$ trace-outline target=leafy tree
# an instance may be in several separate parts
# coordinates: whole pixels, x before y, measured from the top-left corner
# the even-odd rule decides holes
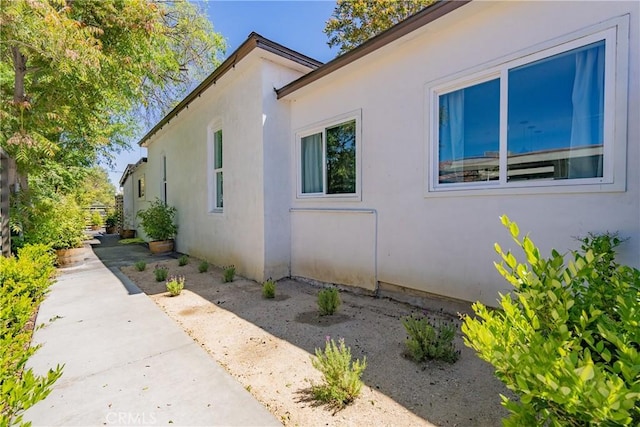
[[[43,167],[60,152],[72,152],[76,156],[75,163],[91,164],[101,155],[124,146],[135,129],[133,114],[143,108],[165,112],[185,93],[194,79],[211,70],[218,62],[224,43],[220,35],[214,33],[210,22],[188,1],[112,0],[0,0],[0,144],[13,158],[22,174]]]
[[[324,32],[329,38],[328,43],[329,47],[340,46],[340,55],[354,48],[371,38],[421,10],[436,1],[434,0],[338,0],[332,16],[326,23]]]

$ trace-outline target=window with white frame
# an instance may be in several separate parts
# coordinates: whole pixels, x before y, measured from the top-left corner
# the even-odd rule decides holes
[[[302,197],[317,196],[355,196],[358,192],[358,150],[359,143],[358,118],[351,115],[327,123],[297,134],[297,141],[299,165],[298,172],[298,195]]]
[[[161,190],[162,200],[166,205],[167,203],[167,159],[166,155],[162,155],[162,186]]]
[[[145,182],[144,175],[140,177],[137,182],[138,192],[138,198],[143,198],[145,194]]]
[[[212,170],[212,192],[211,197],[213,210],[222,210],[223,206],[223,138],[222,130],[218,128],[213,134],[212,161],[213,165]]]
[[[432,88],[432,162],[431,189],[438,190],[591,184],[613,183],[614,103],[616,52],[616,29],[612,28],[519,58],[461,80]]]

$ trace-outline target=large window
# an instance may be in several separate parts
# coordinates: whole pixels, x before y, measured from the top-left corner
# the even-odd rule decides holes
[[[298,193],[302,196],[322,196],[326,195],[335,196],[347,195],[354,196],[357,192],[357,153],[358,149],[357,136],[357,118],[350,118],[343,121],[342,120],[299,134],[299,186]]]
[[[434,119],[432,123],[434,145],[432,150],[434,162],[431,180],[433,190],[497,187],[516,187],[576,184],[600,184],[614,181],[610,158],[613,156],[613,96],[615,76],[615,30],[609,30],[514,60],[457,82],[432,89]]]

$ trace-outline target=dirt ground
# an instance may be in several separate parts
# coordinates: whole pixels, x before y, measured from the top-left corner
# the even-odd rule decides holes
[[[500,404],[499,393],[506,394],[507,390],[493,375],[492,367],[475,356],[474,352],[463,345],[461,333],[457,334],[456,343],[462,357],[454,364],[435,362],[417,364],[404,356],[406,335],[400,319],[423,310],[404,303],[341,291],[342,304],[336,315],[320,317],[317,313],[317,294],[319,287],[290,279],[277,282],[276,299],[269,300],[262,297],[260,284],[238,277],[231,283],[222,283],[222,271],[212,266],[207,273],[197,273],[198,260],[192,259],[187,266],[179,267],[177,259],[147,265],[146,271],[139,272],[133,267],[123,267],[122,271],[171,317],[177,322],[285,425],[298,426],[497,426],[507,413]],[[307,399],[310,381],[319,382],[321,377],[311,364],[311,356],[316,348],[323,348],[327,336],[337,339],[344,338],[346,344],[351,347],[353,357],[361,358],[366,355],[367,367],[363,375],[365,385],[359,398],[354,403],[336,413]],[[153,273],[155,265],[165,265],[169,270],[169,275],[185,276],[185,290],[178,297],[169,297],[164,282],[156,282]]]

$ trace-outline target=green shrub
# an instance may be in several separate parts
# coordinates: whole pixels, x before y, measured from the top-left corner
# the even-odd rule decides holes
[[[417,316],[411,315],[402,319],[402,323],[408,335],[406,345],[408,353],[415,361],[419,362],[432,359],[443,360],[450,363],[457,361],[460,355],[460,351],[456,350],[453,341],[455,337],[456,326],[453,322],[440,320],[436,321],[423,316]]]
[[[146,234],[153,240],[166,240],[174,238],[177,232],[177,225],[175,224],[176,208],[168,206],[160,199],[156,198],[147,209],[138,212],[137,216],[141,218],[141,224]]]
[[[90,217],[90,222],[93,227],[101,227],[103,223],[103,219],[101,214],[97,211],[92,211]]]
[[[146,268],[146,262],[142,260],[138,260],[140,261],[135,262],[134,267],[135,265],[136,270],[141,272],[145,270]]]
[[[180,295],[180,294],[184,287],[185,278],[181,276],[172,276],[168,282],[167,280],[166,287],[171,297]]]
[[[262,290],[262,296],[268,299],[272,299],[275,298],[276,288],[276,282],[270,279],[263,283]]]
[[[616,426],[640,424],[640,297],[640,271],[615,263],[615,248],[621,241],[614,235],[591,235],[584,239],[581,251],[572,253],[570,262],[553,249],[549,258],[544,258],[529,237],[520,238],[518,226],[503,215],[502,222],[509,230],[516,244],[523,249],[528,262],[520,264],[510,252],[505,253],[496,243],[496,250],[503,260],[495,267],[514,288],[513,294],[501,295],[500,304],[502,310],[490,310],[480,303],[472,305],[477,317],[466,317],[462,329],[465,335],[465,344],[475,349],[480,357],[494,365],[498,377],[520,397],[517,401],[503,397],[503,403],[511,412],[511,416],[504,421],[504,425],[597,425]]]
[[[54,249],[65,249],[81,247],[85,238],[85,221],[83,211],[71,197],[59,197],[55,198],[45,198],[36,200],[23,220],[24,241],[28,244],[44,244],[49,245]]]
[[[236,271],[235,266],[231,265],[231,266],[224,267],[223,274],[223,283],[232,282],[234,279]]]
[[[314,398],[322,402],[327,403],[338,408],[342,408],[353,401],[360,393],[362,385],[361,377],[366,367],[366,355],[361,362],[358,358],[353,362],[351,354],[351,349],[345,345],[344,339],[339,339],[337,345],[334,340],[327,337],[324,351],[318,348],[315,351],[315,357],[312,357],[312,365],[323,374],[323,382],[320,384],[312,384],[311,391]]]
[[[209,263],[206,261],[201,261],[198,266],[198,269],[199,273],[204,273],[208,271],[209,267]]]
[[[318,294],[318,298],[317,302],[319,310],[321,316],[334,314],[337,310],[341,303],[341,301],[338,290],[335,288],[329,288],[321,290]]]
[[[161,282],[166,280],[168,275],[168,269],[165,267],[156,267],[154,271],[155,279],[157,282]]]
[[[58,365],[43,376],[36,376],[30,368],[26,369],[27,360],[36,352],[38,346],[30,346],[32,330],[26,327],[27,323],[36,312],[38,306],[45,297],[52,283],[55,271],[54,264],[55,257],[51,252],[50,247],[45,245],[26,245],[18,251],[17,257],[5,258],[0,256],[0,425],[20,425],[24,411],[47,396],[56,380],[62,375],[62,367]]]
[[[182,255],[178,258],[178,262],[179,266],[184,266],[188,264],[189,262],[189,257],[186,255]]]

